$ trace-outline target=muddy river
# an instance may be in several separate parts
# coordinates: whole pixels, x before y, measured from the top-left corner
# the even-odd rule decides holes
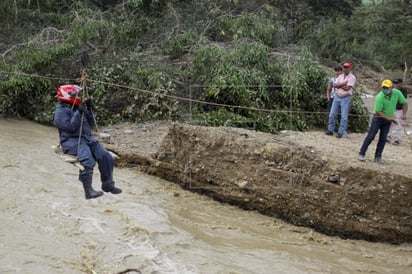
[[[393,245],[343,239],[325,236],[306,228],[292,226],[280,221],[254,212],[250,212],[216,202],[207,197],[183,190],[172,183],[128,169],[115,169],[116,182],[125,191],[120,195],[106,194],[99,199],[85,200],[75,167],[57,158],[51,147],[57,143],[57,132],[54,128],[42,126],[31,122],[0,119],[0,180],[1,184],[0,201],[0,273],[180,273],[394,273],[412,273],[412,244]],[[94,187],[99,188],[97,169],[95,169]]]

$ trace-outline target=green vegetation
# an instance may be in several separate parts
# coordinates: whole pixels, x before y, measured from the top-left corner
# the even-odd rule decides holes
[[[412,54],[410,50],[411,45],[412,33],[411,29],[412,23],[412,15],[410,11],[412,4],[407,1],[394,0],[392,1],[383,1],[379,4],[371,4],[359,7],[353,11],[353,14],[349,21],[347,18],[325,18],[320,30],[307,35],[305,39],[310,45],[313,50],[316,50],[320,57],[336,60],[343,58],[349,58],[353,60],[359,60],[364,65],[368,65],[377,70],[388,69],[404,69],[405,63],[409,66],[412,64]]]
[[[87,92],[96,102],[97,118],[100,124],[108,124],[126,120],[134,122],[162,119],[185,120],[189,117],[202,124],[217,125],[253,126],[258,130],[275,133],[282,129],[307,130],[316,127],[325,127],[327,121],[325,93],[326,82],[330,72],[325,70],[323,64],[331,66],[351,59],[357,65],[368,65],[375,69],[399,69],[412,63],[410,48],[412,18],[410,1],[370,1],[366,6],[355,0],[342,1],[338,6],[334,1],[259,1],[235,0],[203,1],[181,0],[93,0],[83,1],[41,0],[29,1],[18,0],[0,2],[0,54],[0,114],[26,118],[49,124],[54,109],[55,91],[60,84],[75,83],[80,74],[80,54],[86,50],[92,62],[87,68]],[[354,97],[349,130],[358,132],[367,129],[369,117],[358,93]]]

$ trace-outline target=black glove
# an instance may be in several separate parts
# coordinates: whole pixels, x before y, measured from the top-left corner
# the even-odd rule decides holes
[[[82,102],[78,107],[79,112],[82,113],[84,112],[86,108],[84,104]]]
[[[88,108],[86,109],[93,110],[94,108],[94,104],[91,98],[89,98],[85,100],[84,103],[84,105]]]

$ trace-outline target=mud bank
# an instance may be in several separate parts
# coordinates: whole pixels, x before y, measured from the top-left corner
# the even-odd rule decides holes
[[[256,210],[266,215],[280,218],[296,225],[310,227],[322,233],[347,238],[396,243],[412,242],[412,177],[394,172],[391,168],[383,169],[375,166],[363,165],[354,165],[340,159],[329,157],[321,147],[300,144],[298,136],[295,142],[288,132],[277,136],[248,130],[222,127],[215,128],[195,126],[172,123],[155,123],[144,125],[121,124],[107,130],[111,135],[111,144],[107,144],[108,148],[120,155],[118,166],[135,167],[148,173],[176,183],[186,189],[210,196],[219,201],[235,205],[248,210]]]

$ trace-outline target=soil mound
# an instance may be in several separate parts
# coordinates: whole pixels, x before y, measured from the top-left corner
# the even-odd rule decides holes
[[[266,215],[280,218],[296,225],[307,226],[326,234],[350,238],[399,243],[404,242],[412,242],[412,215],[410,209],[412,205],[412,177],[391,168],[391,162],[383,168],[374,163],[357,164],[354,160],[348,161],[338,155],[355,156],[353,145],[355,136],[341,139],[328,139],[319,133],[305,133],[285,132],[279,135],[272,135],[244,129],[221,127],[214,128],[173,123],[155,123],[143,125],[122,124],[116,126],[112,132],[112,144],[106,145],[109,149],[120,155],[119,166],[136,167],[146,172],[176,183],[189,190],[208,195],[222,202],[233,204],[248,210],[257,210]],[[335,142],[341,142],[332,153],[315,143],[320,144],[327,142],[333,147]],[[344,145],[352,145],[353,154]],[[313,144],[307,141],[313,138]]]

